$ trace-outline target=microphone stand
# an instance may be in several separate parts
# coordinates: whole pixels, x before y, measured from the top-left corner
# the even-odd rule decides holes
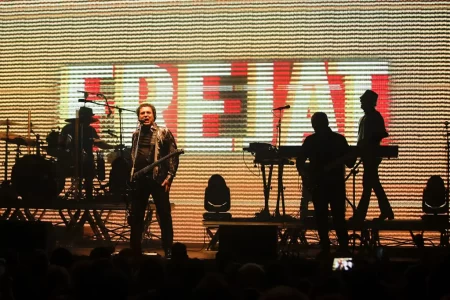
[[[345,178],[346,183],[350,176],[352,176],[352,196],[353,204],[346,196],[345,198],[347,202],[351,207],[353,211],[353,217],[354,215],[355,217],[356,207],[356,176],[359,172],[358,168],[361,163],[362,163],[362,159],[358,159],[360,160],[354,165],[349,173]],[[353,224],[353,232],[351,236],[351,237],[353,241],[353,252],[354,254],[355,248],[357,235],[356,234],[355,224]],[[353,222],[355,221],[354,216],[353,218]],[[360,238],[359,235],[358,238]]]
[[[283,181],[282,176],[283,178],[284,162],[284,158],[278,157],[278,186],[277,201],[275,215],[276,217],[285,217],[285,205],[284,190]],[[281,121],[282,115],[280,109],[280,114],[279,114],[277,127],[278,133],[277,139],[278,141],[278,149],[280,149],[281,143]],[[279,208],[280,204],[280,200],[281,200],[282,212],[282,216],[280,214]]]

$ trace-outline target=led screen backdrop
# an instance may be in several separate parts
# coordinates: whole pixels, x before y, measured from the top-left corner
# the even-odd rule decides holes
[[[421,193],[430,175],[446,176],[446,138],[444,122],[450,119],[449,46],[449,30],[448,3],[440,1],[383,2],[375,1],[72,1],[0,1],[0,8],[0,109],[0,121],[10,119],[18,123],[9,129],[15,134],[27,136],[26,122],[30,114],[33,130],[43,138],[64,125],[64,120],[75,116],[84,90],[90,93],[86,103],[101,120],[94,125],[102,138],[116,145],[120,131],[119,110],[104,108],[105,95],[108,105],[122,107],[123,142],[129,147],[132,132],[136,127],[136,115],[132,112],[141,102],[151,102],[157,107],[157,123],[170,128],[177,138],[178,146],[187,152],[180,157],[180,167],[171,192],[171,200],[176,206],[173,214],[176,240],[186,242],[202,242],[205,234],[201,226],[204,190],[211,175],[218,173],[224,177],[231,191],[233,216],[251,217],[265,205],[260,168],[254,166],[252,154],[241,151],[251,142],[301,146],[303,138],[312,132],[310,117],[315,111],[325,111],[329,116],[331,128],[345,135],[350,144],[355,144],[359,119],[362,115],[358,97],[369,87],[380,95],[378,109],[383,114],[390,135],[383,144],[399,146],[399,158],[383,161],[380,171],[381,179],[398,219],[418,219],[421,214]],[[302,185],[294,166],[286,166],[283,179],[287,214],[298,216]],[[28,148],[9,148],[7,177],[14,165],[14,158],[27,154]],[[274,177],[269,206],[271,212],[275,210],[277,187]],[[362,168],[356,178],[356,203],[360,197]],[[379,213],[374,196],[368,217],[375,217]],[[108,172],[115,154],[105,151]],[[0,158],[5,162],[5,143],[1,141]],[[347,186],[348,198],[352,201],[352,183],[350,179]],[[272,112],[273,108],[290,105],[290,109]],[[0,131],[5,133],[5,125],[0,125]],[[281,123],[281,138],[277,132]],[[47,218],[57,220],[56,214]],[[124,216],[116,214],[118,221]],[[108,177],[101,184],[109,183]]]

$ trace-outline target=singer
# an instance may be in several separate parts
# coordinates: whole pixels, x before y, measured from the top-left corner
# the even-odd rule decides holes
[[[144,219],[149,197],[151,194],[154,201],[161,231],[161,237],[162,245],[166,257],[171,257],[171,248],[173,241],[173,229],[170,203],[169,198],[170,187],[175,177],[178,168],[179,160],[177,154],[163,161],[156,167],[149,171],[148,175],[136,180],[134,193],[132,198],[130,219],[129,222],[131,227],[130,240],[130,247],[137,256],[142,253],[141,241],[144,228]],[[139,122],[139,128],[133,133],[132,140],[132,156],[133,170],[138,171],[171,153],[176,151],[177,147],[175,139],[169,129],[160,127],[155,123],[156,117],[156,110],[154,106],[147,103],[143,103],[138,107],[136,111]]]

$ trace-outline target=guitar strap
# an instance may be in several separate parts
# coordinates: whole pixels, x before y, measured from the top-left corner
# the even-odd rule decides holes
[[[154,163],[152,162],[156,161],[157,156],[156,145],[158,130],[159,132],[158,127],[155,126],[155,130],[153,132],[152,130],[152,135],[150,141],[150,151],[149,151],[147,159],[146,159],[149,164]],[[153,158],[152,160],[152,156],[153,154]]]

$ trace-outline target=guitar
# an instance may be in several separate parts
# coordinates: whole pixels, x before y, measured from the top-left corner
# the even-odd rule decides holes
[[[184,150],[182,149],[177,149],[176,151],[169,154],[161,158],[149,165],[138,171],[134,173],[131,179],[131,181],[133,181],[144,176],[156,166],[160,164],[162,162],[174,156],[184,154]]]
[[[344,155],[320,167],[314,167],[313,170],[309,164],[308,169],[301,173],[302,181],[303,186],[305,187],[307,191],[312,192],[318,188],[321,179],[329,172],[335,168],[346,163],[348,160],[356,158],[357,153],[358,149],[352,149]]]

